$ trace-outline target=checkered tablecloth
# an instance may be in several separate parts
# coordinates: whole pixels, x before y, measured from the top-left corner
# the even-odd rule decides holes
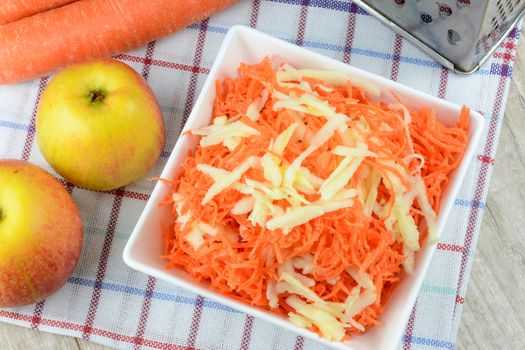
[[[498,140],[519,32],[514,29],[490,60],[473,76],[458,76],[448,71],[349,1],[335,0],[246,0],[224,12],[167,38],[118,56],[146,78],[160,101],[167,128],[167,144],[161,158],[148,176],[159,175],[200,90],[228,28],[235,24],[244,24],[371,72],[459,104],[466,104],[485,115],[486,127],[481,144],[460,192],[400,344],[403,349],[454,348],[462,309]],[[35,305],[12,309],[0,309],[0,320],[44,331],[77,337],[118,348],[207,349],[320,349],[319,345],[219,304],[131,270],[123,262],[121,257],[124,246],[155,184],[145,180],[106,194],[68,186],[79,206],[85,226],[84,247],[78,267],[67,283],[58,293]],[[43,158],[35,141],[35,109],[48,77],[26,83],[0,87],[0,157],[25,159],[52,170]]]

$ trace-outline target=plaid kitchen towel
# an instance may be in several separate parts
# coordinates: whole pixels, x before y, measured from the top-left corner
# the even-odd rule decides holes
[[[255,0],[241,2],[224,12],[160,41],[150,43],[145,47],[117,56],[145,77],[160,101],[167,128],[166,150],[148,177],[159,175],[199,92],[228,28],[235,24],[244,24],[371,72],[456,103],[465,104],[482,113],[486,120],[486,129],[476,157],[471,165],[443,235],[400,344],[403,349],[454,348],[459,321],[481,221],[509,84],[519,31],[513,30],[490,60],[473,76],[458,76],[448,71],[349,1],[335,0]],[[156,348],[169,349],[320,349],[320,345],[219,304],[131,270],[121,260],[123,248],[154,186],[153,182],[144,180],[118,190],[104,193],[85,190],[70,185],[69,189],[79,205],[85,226],[84,247],[78,267],[65,286],[47,300],[25,307],[0,310],[0,320],[44,331],[77,337],[122,349]],[[51,170],[35,144],[35,109],[41,93],[50,79],[44,78],[26,83],[0,87],[0,157],[25,159]]]

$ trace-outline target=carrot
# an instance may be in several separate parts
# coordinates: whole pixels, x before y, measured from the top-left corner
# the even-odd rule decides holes
[[[162,0],[151,1],[141,0],[83,0],[10,23],[0,28],[0,61],[2,65],[0,72],[0,84],[15,83],[49,73],[67,65],[93,59],[107,57],[139,47],[153,40],[159,39],[191,24],[206,18],[236,2],[238,0],[202,0],[184,1]]]
[[[6,24],[35,14],[56,8],[68,4],[77,0],[3,0],[0,4],[0,25]]]
[[[466,147],[469,109],[463,107],[456,125],[446,126],[440,123],[432,109],[409,110],[400,100],[397,107],[369,101],[363,89],[350,83],[343,86],[330,85],[317,78],[305,78],[301,84],[282,86],[276,81],[277,74],[268,58],[253,65],[241,64],[238,70],[239,76],[216,82],[217,96],[214,103],[213,117],[226,119],[229,124],[240,122],[256,131],[229,148],[222,144],[200,145],[182,164],[183,171],[173,182],[172,194],[165,202],[172,207],[177,220],[164,235],[166,268],[183,268],[200,281],[209,282],[213,288],[228,296],[272,311],[281,315],[298,312],[291,297],[300,297],[303,302],[312,303],[312,293],[321,300],[345,305],[358,288],[358,297],[363,298],[359,280],[366,276],[373,285],[373,298],[352,316],[354,324],[335,340],[347,339],[351,335],[378,324],[378,319],[401,278],[410,258],[406,250],[408,243],[388,220],[403,211],[396,199],[400,192],[414,191],[413,179],[421,179],[430,206],[437,212],[451,172],[459,165]],[[346,189],[377,186],[376,210],[365,215],[365,201],[355,197],[352,203],[294,226],[287,232],[253,222],[249,216],[255,209],[233,213],[236,205],[249,196],[241,192],[243,186],[249,187],[250,180],[273,186],[266,178],[264,165],[250,168],[233,185],[216,194],[211,200],[203,205],[203,199],[216,181],[215,177],[198,169],[204,165],[222,169],[218,174],[233,173],[250,158],[260,159],[269,153],[286,169],[312,144],[316,134],[325,127],[330,117],[313,115],[322,102],[303,111],[278,108],[279,104],[290,99],[308,96],[309,91],[316,91],[313,95],[346,116],[346,125],[354,134],[366,129],[366,136],[357,142],[340,130],[303,160],[302,166],[324,183],[342,163],[342,156],[332,153],[339,145],[363,142],[374,155],[363,159],[348,182]],[[418,244],[422,245],[428,233],[427,221],[428,209],[413,200],[407,212],[419,233]],[[272,302],[268,296],[278,286],[287,286],[282,269],[289,269],[301,281],[312,281],[307,293],[289,287],[277,294]],[[266,89],[273,90],[254,121],[247,116],[247,111]],[[293,124],[295,129],[282,153],[268,147]],[[282,195],[271,201],[271,206],[278,212],[301,206],[284,199]],[[301,193],[307,201],[317,203],[322,197],[322,187],[318,191]],[[323,330],[313,325],[309,328],[323,336]],[[374,184],[372,171],[380,175],[379,182]],[[406,122],[404,107],[413,121]],[[267,213],[267,218],[281,216]],[[311,89],[304,89],[305,82]],[[289,95],[283,101],[281,95]]]

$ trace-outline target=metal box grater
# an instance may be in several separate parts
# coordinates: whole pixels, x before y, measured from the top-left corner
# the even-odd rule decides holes
[[[499,45],[525,12],[525,0],[355,0],[355,3],[377,17],[385,24],[419,47],[446,67],[460,73],[469,74],[475,72]]]

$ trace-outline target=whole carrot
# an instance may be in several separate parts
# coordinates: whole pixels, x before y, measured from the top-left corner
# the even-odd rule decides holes
[[[19,19],[62,6],[77,0],[2,0],[0,3],[0,25],[15,21]]]
[[[0,84],[14,83],[30,79],[56,70],[67,65],[97,58],[107,57],[139,47],[150,41],[155,40],[172,33],[192,23],[202,20],[234,3],[239,0],[83,0],[10,23],[0,28]]]

